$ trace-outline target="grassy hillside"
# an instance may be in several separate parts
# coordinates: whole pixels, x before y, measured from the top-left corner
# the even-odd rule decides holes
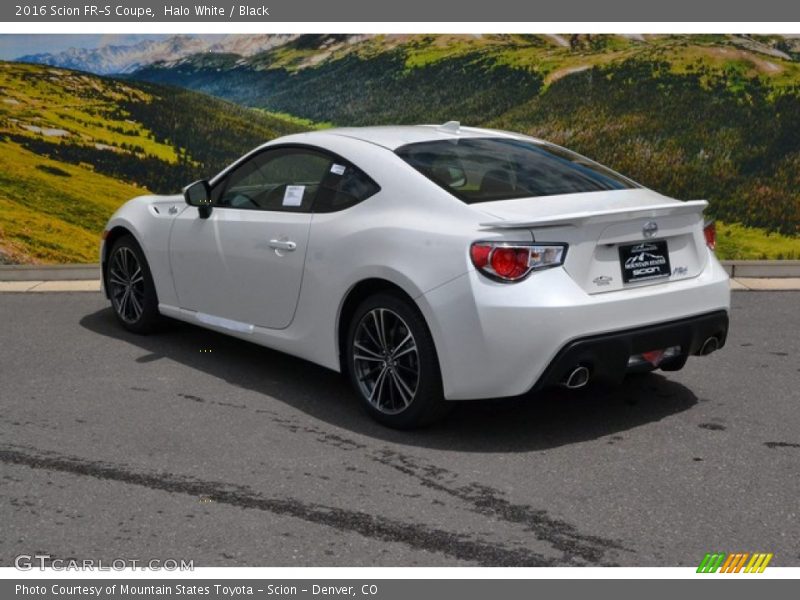
[[[405,49],[388,48],[385,52],[367,57],[350,52],[335,60],[324,60],[314,67],[296,68],[288,58],[291,49],[283,47],[246,61],[235,55],[201,55],[168,68],[156,66],[137,72],[135,77],[150,81],[171,83],[221,97],[247,106],[287,113],[319,122],[354,125],[397,123],[441,122],[454,119],[473,122],[497,116],[538,92],[543,82],[542,77],[536,73],[501,64],[491,57],[475,52],[409,67]],[[286,68],[274,66],[286,64]]]
[[[651,188],[679,198],[708,198],[712,215],[721,221],[719,255],[731,258],[800,258],[800,39],[777,36],[692,35],[624,36],[560,35],[305,35],[256,55],[204,53],[169,63],[156,63],[124,79],[109,79],[57,68],[0,62],[0,261],[95,261],[97,237],[107,216],[126,199],[143,191],[174,192],[187,182],[215,172],[248,149],[278,135],[320,126],[457,121],[521,131],[567,145],[623,172]]]
[[[796,247],[777,242],[767,231],[796,238],[800,227],[800,40],[774,36],[697,35],[622,36],[558,35],[512,35],[306,36],[247,59],[233,54],[202,54],[170,64],[155,64],[136,73],[135,77],[196,89],[247,105],[341,125],[459,121],[469,124],[507,128],[556,141],[591,156],[664,193],[681,198],[708,198],[711,216],[748,227],[749,234],[762,236],[759,251],[751,256],[791,256]],[[723,243],[721,255],[739,255],[746,250]]]
[[[668,63],[632,59],[619,64],[595,67],[555,81],[545,91],[489,123],[495,127],[529,132],[573,148],[613,167],[651,188],[679,198],[709,198],[711,216],[792,236],[800,232],[800,100],[797,87],[777,90],[758,78],[742,78],[738,72],[719,72],[701,64],[688,73],[676,74]]]
[[[243,57],[236,54],[203,53],[171,63],[155,63],[134,73],[135,78],[180,85],[249,105],[343,125],[383,123],[388,119],[400,124],[426,120],[458,119],[471,122],[484,122],[514,105],[538,94],[554,82],[594,67],[620,64],[630,60],[667,63],[674,74],[693,73],[700,64],[715,72],[735,71],[742,82],[750,78],[761,78],[775,89],[795,86],[800,80],[800,43],[775,36],[687,35],[629,36],[597,35],[385,35],[372,36],[306,35],[255,56]]]
[[[189,91],[141,83],[122,82],[81,73],[40,66],[0,63],[0,262],[96,262],[99,235],[108,216],[127,199],[146,192],[174,192],[193,179],[216,172],[245,151],[276,136],[307,128],[290,120],[246,109]]]

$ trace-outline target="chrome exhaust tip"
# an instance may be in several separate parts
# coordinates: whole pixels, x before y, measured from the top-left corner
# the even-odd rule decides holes
[[[567,374],[562,383],[563,386],[569,389],[578,389],[587,385],[590,377],[590,371],[586,366],[578,365],[572,371]]]
[[[719,340],[715,335],[706,339],[701,347],[700,351],[700,355],[705,356],[711,354],[719,348]]]

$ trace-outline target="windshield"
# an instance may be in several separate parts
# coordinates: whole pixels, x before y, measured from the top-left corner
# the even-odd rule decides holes
[[[532,141],[496,137],[492,138],[461,138],[409,144],[396,149],[396,153],[410,165],[464,202],[471,203],[553,195],[636,188],[637,184],[601,165],[558,146]]]

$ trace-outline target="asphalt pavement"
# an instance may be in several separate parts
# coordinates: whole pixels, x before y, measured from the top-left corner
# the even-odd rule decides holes
[[[556,391],[516,399],[462,403],[446,422],[430,429],[410,432],[389,431],[366,418],[342,377],[307,362],[188,325],[173,324],[166,332],[141,338],[118,327],[105,300],[97,293],[0,293],[0,566],[10,566],[17,554],[45,553],[55,558],[193,559],[195,566],[570,566],[574,565],[695,566],[707,552],[773,552],[773,566],[800,566],[800,292],[738,292],[733,295],[732,324],[727,346],[709,357],[692,359],[682,372],[636,376],[616,390]]]

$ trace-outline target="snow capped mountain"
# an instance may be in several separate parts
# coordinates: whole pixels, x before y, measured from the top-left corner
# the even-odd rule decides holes
[[[130,44],[108,44],[93,48],[71,48],[59,52],[32,54],[19,57],[17,61],[44,64],[105,75],[132,73],[157,63],[168,67],[192,62],[196,56],[206,53],[235,55],[240,58],[234,64],[261,67],[260,57],[250,58],[280,46],[291,43],[295,50],[296,69],[316,65],[334,55],[375,38],[375,35],[319,34],[261,34],[255,35],[219,34],[215,35],[176,35],[166,38],[154,37]],[[800,53],[800,40],[795,35],[756,36],[742,34],[720,36],[721,52],[728,52],[731,47],[785,60],[797,60]],[[597,40],[592,38],[616,38],[629,44],[645,46],[676,36],[626,34],[621,36],[559,35],[542,35],[537,37],[560,49],[568,50],[575,46],[578,51],[587,52]],[[405,43],[409,35],[383,35],[371,51],[390,50]],[[525,40],[506,35],[496,36],[487,35],[485,39],[506,45],[525,44]],[[438,44],[447,44],[451,37],[455,42],[460,43],[475,36],[452,36],[440,35]],[[687,41],[692,42],[692,36],[684,36]],[[594,52],[605,52],[599,46]]]
[[[144,40],[133,45],[105,45],[98,48],[71,48],[62,52],[52,53],[32,54],[19,57],[17,61],[42,64],[85,71],[102,75],[128,73],[158,61],[172,62],[200,52],[232,53],[247,57],[274,48],[295,39],[297,35],[279,34],[264,34],[262,35],[212,35],[202,36],[178,35],[163,39]]]
[[[299,35],[291,34],[275,34],[253,35],[230,34],[225,36],[217,36],[221,39],[208,46],[204,51],[220,53],[231,53],[240,55],[245,57],[257,54],[285,44],[290,41],[296,39]]]

